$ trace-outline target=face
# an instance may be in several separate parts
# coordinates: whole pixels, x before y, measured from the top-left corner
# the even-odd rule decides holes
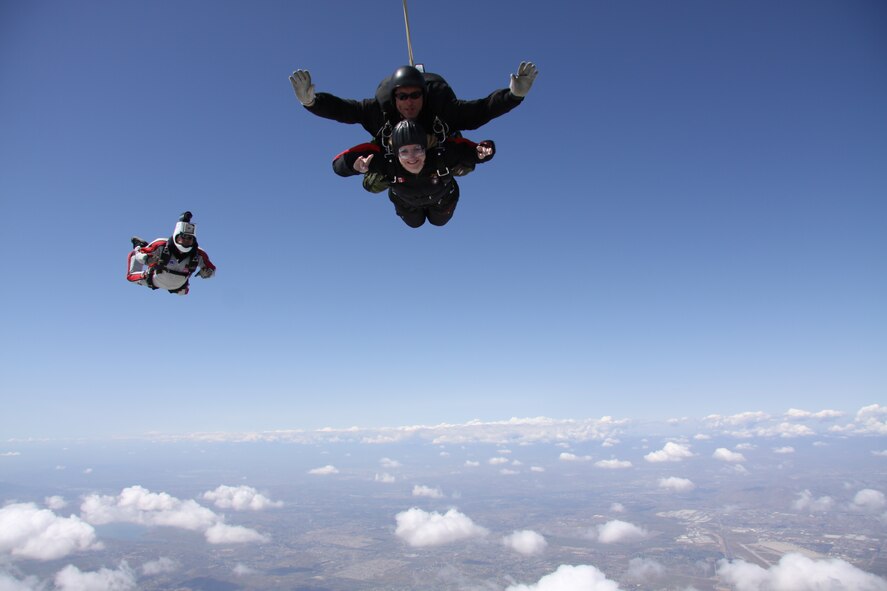
[[[394,93],[395,104],[398,111],[404,119],[416,119],[421,111],[423,104],[422,90],[417,87],[405,86],[397,89]]]
[[[190,234],[180,234],[175,237],[175,242],[180,245],[187,248],[193,246],[194,240],[194,236]]]
[[[408,171],[414,174],[418,174],[422,169],[424,165],[426,156],[424,148],[418,144],[413,144],[400,147],[398,150],[398,159],[401,165]]]

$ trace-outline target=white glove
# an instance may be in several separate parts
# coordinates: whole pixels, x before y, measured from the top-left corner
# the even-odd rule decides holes
[[[149,254],[143,252],[139,250],[134,256],[137,261],[145,265],[154,265],[159,261],[160,257],[159,253],[155,252]]]
[[[206,267],[204,267],[197,273],[201,278],[206,279],[211,278],[214,274],[214,270],[210,268]]]
[[[518,97],[525,97],[528,93],[535,79],[538,74],[538,70],[533,62],[521,62],[519,66],[517,75],[511,74],[509,86],[511,93]]]
[[[310,73],[306,70],[296,70],[289,78],[293,87],[295,94],[297,98],[303,106],[309,107],[315,103],[315,87],[312,83]]]

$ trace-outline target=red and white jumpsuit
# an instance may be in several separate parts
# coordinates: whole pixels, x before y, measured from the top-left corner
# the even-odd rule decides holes
[[[154,289],[164,289],[179,295],[186,295],[189,290],[188,284],[191,274],[191,252],[182,253],[174,242],[166,238],[158,238],[146,246],[133,249],[129,254],[127,280]],[[195,245],[198,259],[196,273],[203,278],[209,278],[215,273],[216,267],[210,260],[206,252]],[[165,245],[170,251],[169,261],[162,266],[159,259]]]

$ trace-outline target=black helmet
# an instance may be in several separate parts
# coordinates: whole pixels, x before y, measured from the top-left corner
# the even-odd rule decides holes
[[[419,87],[424,93],[425,89],[425,79],[423,74],[416,68],[412,66],[402,66],[395,71],[391,78],[391,88],[392,92],[401,87]]]
[[[423,128],[416,122],[412,120],[402,120],[394,128],[392,134],[392,144],[395,151],[404,146],[409,145],[418,144],[425,148],[427,147],[427,137]]]

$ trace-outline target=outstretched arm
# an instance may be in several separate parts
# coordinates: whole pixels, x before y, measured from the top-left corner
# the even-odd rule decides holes
[[[199,258],[200,256],[199,265],[199,270],[197,275],[204,279],[210,278],[215,275],[216,267],[210,260],[206,252],[202,249],[198,248]]]
[[[332,164],[334,172],[340,176],[346,177],[365,173],[371,170],[375,172],[380,171],[381,150],[376,144],[366,143],[352,147],[336,156]]]
[[[296,70],[289,78],[297,99],[307,110],[318,116],[349,124],[360,124],[372,134],[376,133],[373,109],[378,109],[374,99],[357,100],[340,98],[328,93],[317,93],[310,74],[307,70]]]
[[[433,107],[437,113],[441,113],[451,129],[468,130],[476,129],[513,109],[521,103],[529,91],[538,73],[536,66],[531,62],[521,62],[517,74],[511,74],[509,88],[495,91],[483,99],[469,100],[457,100],[454,95],[443,95]]]
[[[465,138],[451,138],[446,141],[448,166],[463,165],[473,165],[479,163],[487,162],[492,159],[496,152],[495,143],[491,140],[485,140],[479,143],[474,142]]]

